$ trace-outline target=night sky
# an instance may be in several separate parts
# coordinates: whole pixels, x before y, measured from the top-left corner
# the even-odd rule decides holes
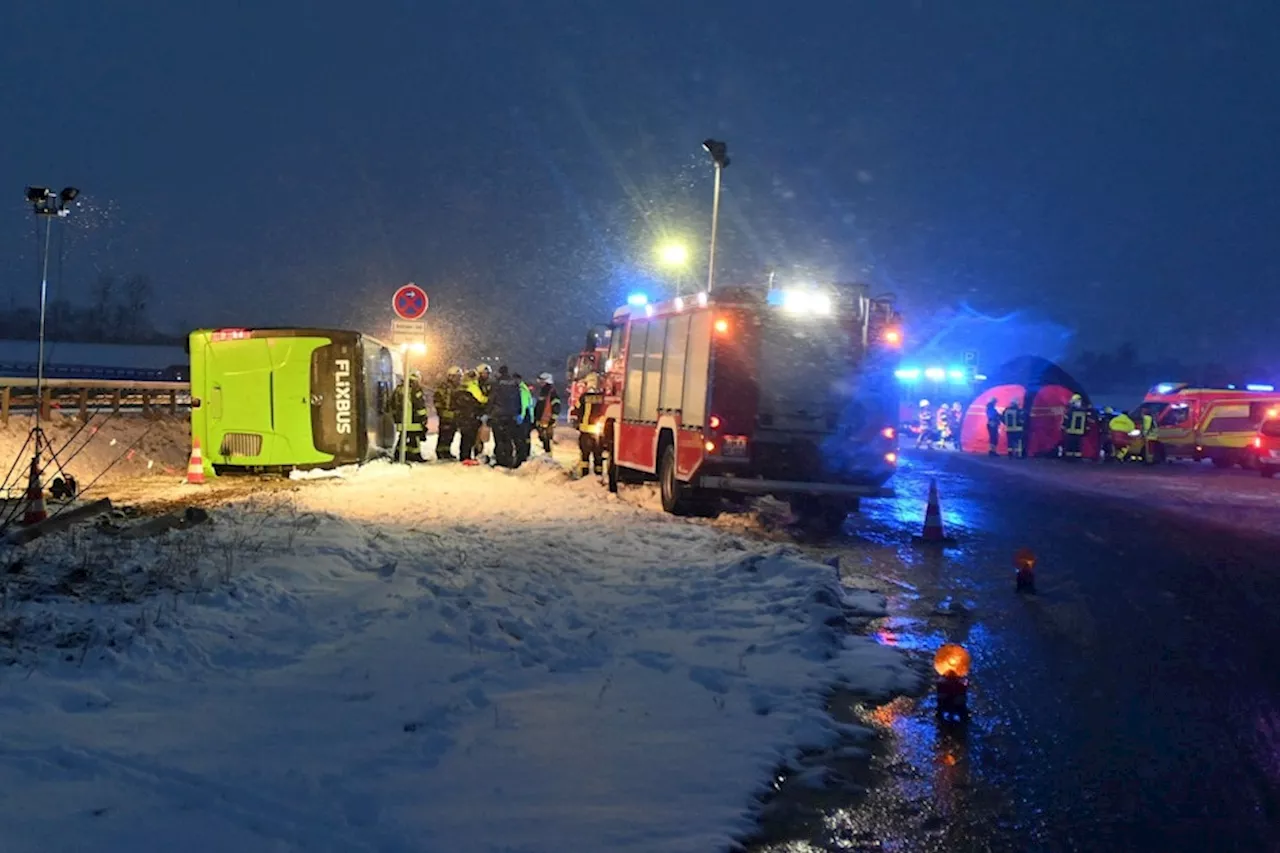
[[[671,285],[653,265],[653,245],[665,234],[687,237],[696,253],[690,279],[704,279],[712,171],[699,142],[709,135],[728,140],[733,163],[725,173],[719,281],[762,277],[863,279],[900,296],[918,341],[937,332],[958,309],[1025,322],[1047,349],[1110,347],[1129,339],[1151,353],[1256,360],[1272,351],[1280,309],[1280,166],[1280,6],[1258,2],[859,2],[566,2],[277,2],[227,3],[5,2],[0,159],[12,193],[0,229],[3,282],[17,305],[36,302],[34,219],[20,194],[27,183],[80,186],[85,204],[67,224],[61,293],[84,294],[99,271],[149,274],[158,291],[154,313],[160,325],[334,325],[384,331],[393,287],[412,279],[430,292],[435,329],[453,328],[474,355],[495,347],[515,364],[533,368],[567,352],[633,288]]]

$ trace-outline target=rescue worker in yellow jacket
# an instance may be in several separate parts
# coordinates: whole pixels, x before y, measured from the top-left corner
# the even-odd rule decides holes
[[[596,374],[589,374],[585,379],[583,391],[572,414],[573,423],[579,431],[579,440],[580,460],[578,468],[579,477],[586,477],[589,471],[598,475],[603,473],[602,443],[601,430],[604,411],[603,395],[599,388],[599,382]]]
[[[476,446],[481,424],[481,418],[485,414],[488,398],[482,389],[478,377],[477,372],[473,370],[466,373],[463,378],[462,391],[457,397],[455,408],[460,439],[459,456],[464,462],[476,457]]]

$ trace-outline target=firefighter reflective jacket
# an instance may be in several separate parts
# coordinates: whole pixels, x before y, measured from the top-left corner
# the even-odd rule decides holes
[[[1023,428],[1023,419],[1022,410],[1016,406],[1011,405],[1004,410],[1002,416],[1007,432],[1021,432]]]
[[[1087,410],[1080,408],[1069,408],[1064,417],[1063,427],[1066,434],[1071,435],[1085,435],[1087,428],[1088,414]]]
[[[428,415],[427,403],[421,386],[415,381],[411,379],[409,383],[410,415],[411,429],[420,429],[426,423]],[[393,395],[393,414],[398,422],[403,416],[404,396],[403,385],[397,387]]]
[[[457,395],[454,401],[454,405],[457,418],[464,421],[478,421],[484,413],[487,402],[487,398],[477,379],[471,379],[462,386],[462,392]]]
[[[579,398],[577,409],[574,413],[576,421],[580,430],[586,427],[594,426],[596,421],[603,415],[604,410],[602,393],[598,391],[585,391]]]
[[[457,397],[464,393],[460,384],[455,380],[447,379],[435,388],[433,399],[434,405],[438,416],[441,421],[454,421],[457,416]]]

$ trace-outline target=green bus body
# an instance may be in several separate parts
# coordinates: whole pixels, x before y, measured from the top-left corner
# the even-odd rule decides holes
[[[205,473],[323,468],[358,463],[390,455],[395,441],[395,420],[390,408],[396,379],[393,358],[386,344],[353,331],[317,329],[197,330],[190,335],[192,437],[201,443]]]

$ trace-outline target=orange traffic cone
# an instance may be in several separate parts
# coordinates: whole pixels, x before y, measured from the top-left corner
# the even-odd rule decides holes
[[[934,544],[951,544],[954,540],[945,535],[942,523],[936,479],[931,478],[923,530],[920,536],[915,537],[916,541]]]
[[[187,482],[190,484],[205,484],[201,446],[198,438],[193,437],[193,443],[187,473]]]
[[[27,504],[22,523],[24,525],[29,525],[44,521],[48,517],[46,509],[43,490],[40,480],[38,461],[33,458],[30,471],[28,488],[26,494]]]

